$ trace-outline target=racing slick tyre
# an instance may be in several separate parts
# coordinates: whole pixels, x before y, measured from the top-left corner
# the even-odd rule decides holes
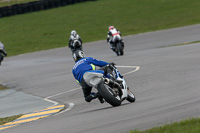
[[[117,55],[123,55],[124,54],[123,49],[123,47],[120,41],[119,43],[118,41],[117,46],[117,53],[118,51]]]
[[[120,95],[116,95],[118,94],[110,87],[106,84],[104,84],[103,80],[102,82],[98,84],[97,89],[99,93],[105,100],[105,101],[115,107],[116,106],[120,106],[121,104],[121,100],[119,96]]]
[[[132,103],[133,102],[135,102],[136,98],[134,94],[133,94],[129,88],[127,88],[128,90],[128,95],[126,100]]]

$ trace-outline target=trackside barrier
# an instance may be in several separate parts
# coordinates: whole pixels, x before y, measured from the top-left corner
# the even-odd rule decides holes
[[[11,16],[19,14],[23,14],[37,11],[45,10],[54,8],[62,6],[64,6],[77,3],[88,1],[96,1],[94,0],[39,0],[41,1],[36,1],[25,3],[19,4],[15,4],[10,6],[0,7],[0,18],[5,17]]]

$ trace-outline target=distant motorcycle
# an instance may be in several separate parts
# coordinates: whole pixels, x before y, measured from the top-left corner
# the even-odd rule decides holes
[[[109,74],[111,78],[101,77],[100,78],[98,74],[95,74],[91,75],[92,79],[91,77],[90,83],[91,85],[96,87],[99,93],[104,99],[106,102],[113,106],[120,106],[123,101],[126,100],[130,102],[135,102],[136,99],[134,94],[133,93],[129,88],[126,83],[124,78],[123,77],[114,65],[108,65],[110,66],[106,66],[102,69],[106,72],[105,73]]]
[[[113,51],[118,55],[116,56],[124,55],[124,42],[123,44],[121,36],[114,36],[112,41],[114,42],[114,47]]]
[[[76,50],[82,50],[82,43],[77,39],[75,39],[72,43],[70,48],[73,54]]]

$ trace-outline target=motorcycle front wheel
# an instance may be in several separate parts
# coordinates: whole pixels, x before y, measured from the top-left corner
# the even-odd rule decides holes
[[[119,96],[112,88],[105,84],[103,83],[105,82],[100,82],[102,83],[98,84],[97,89],[99,93],[105,100],[105,101],[115,107],[116,106],[120,106],[121,104],[121,100]]]
[[[126,100],[132,103],[133,102],[135,102],[136,98],[135,96],[129,88],[128,89],[128,95]]]

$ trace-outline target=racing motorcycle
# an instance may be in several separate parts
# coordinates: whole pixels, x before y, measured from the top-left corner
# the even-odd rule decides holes
[[[113,39],[113,44],[114,42],[113,46],[114,44],[114,49],[113,50],[117,55],[117,56],[125,54],[124,53],[123,49],[124,51],[124,42],[123,44],[121,36],[114,36]]]
[[[73,53],[77,50],[82,50],[82,43],[77,39],[75,39],[72,43],[70,48],[71,48],[72,53]]]
[[[126,83],[124,78],[123,77],[117,69],[117,67],[113,65],[109,65],[102,68],[100,69],[103,70],[104,70],[106,74],[105,75],[109,74],[110,78],[104,77],[106,76],[101,77],[97,74],[92,76],[93,77],[90,81],[91,84],[96,87],[99,93],[103,98],[106,102],[115,107],[116,106],[120,106],[123,101],[126,100],[132,103],[133,101],[134,103],[136,99],[134,94],[133,93],[129,88]]]

